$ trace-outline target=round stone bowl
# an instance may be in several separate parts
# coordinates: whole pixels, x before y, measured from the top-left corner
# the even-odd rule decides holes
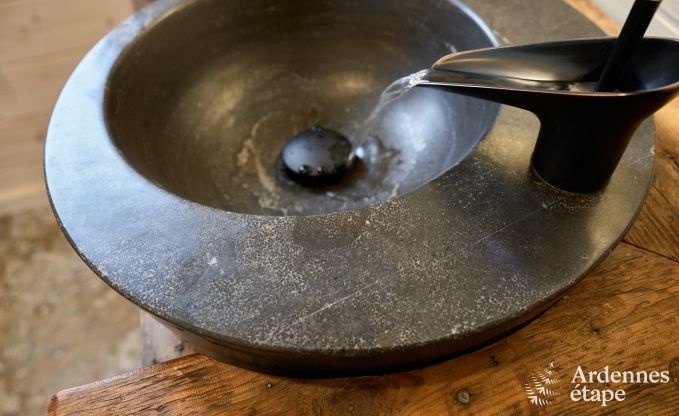
[[[652,174],[652,124],[642,127],[606,191],[593,196],[565,195],[530,175],[529,162],[536,132],[535,120],[525,112],[509,111],[481,143],[498,114],[498,105],[439,91],[416,89],[387,108],[370,138],[364,139],[357,133],[385,89],[394,80],[425,68],[450,51],[494,46],[494,38],[487,26],[464,5],[450,0],[394,1],[157,0],[112,31],[93,48],[73,73],[56,104],[47,135],[44,166],[50,200],[61,227],[80,256],[109,285],[205,353],[223,361],[264,372],[289,375],[336,376],[395,371],[433,362],[501,335],[547,307],[606,255],[637,214]],[[326,188],[305,188],[287,179],[276,162],[287,139],[315,125],[333,129],[361,144],[356,169],[340,183]],[[513,0],[500,6],[479,0],[472,2],[503,30],[511,20],[516,27],[501,34],[521,40],[529,25],[520,19],[559,20],[567,30],[598,34],[584,18],[560,3]],[[548,24],[530,32],[545,37]]]

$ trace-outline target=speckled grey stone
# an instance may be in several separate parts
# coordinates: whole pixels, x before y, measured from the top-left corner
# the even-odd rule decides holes
[[[383,372],[431,362],[499,336],[548,307],[607,255],[636,218],[652,179],[655,135],[652,121],[645,122],[634,137],[608,187],[600,193],[584,196],[565,194],[542,183],[531,172],[529,162],[538,128],[537,120],[527,112],[505,107],[491,132],[464,162],[409,194],[361,208],[315,216],[259,216],[234,213],[197,204],[164,191],[131,168],[113,145],[103,122],[104,85],[108,71],[122,49],[147,24],[176,1],[160,1],[111,33],[86,57],[67,84],[55,110],[47,137],[46,174],[53,207],[63,228],[81,257],[110,285],[139,306],[163,319],[185,338],[219,359],[263,371],[288,374],[327,375]],[[474,0],[468,2],[504,44],[512,44],[601,35],[593,25],[561,1],[510,0],[501,2]]]

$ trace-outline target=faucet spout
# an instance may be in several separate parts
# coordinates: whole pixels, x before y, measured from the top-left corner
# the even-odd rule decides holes
[[[572,192],[587,193],[602,189],[609,181],[635,131],[642,122],[679,93],[679,41],[661,38],[645,38],[633,57],[617,90],[613,92],[594,92],[608,55],[614,46],[615,38],[593,38],[468,51],[445,56],[436,63],[417,85],[497,102],[531,111],[540,119],[541,126],[532,158],[533,168],[542,179],[560,189]]]

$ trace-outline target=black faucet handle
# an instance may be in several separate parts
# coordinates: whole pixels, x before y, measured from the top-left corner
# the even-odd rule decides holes
[[[613,91],[615,90],[624,74],[635,51],[641,42],[650,23],[662,0],[636,0],[629,14],[613,49],[610,54],[595,90],[600,92]]]

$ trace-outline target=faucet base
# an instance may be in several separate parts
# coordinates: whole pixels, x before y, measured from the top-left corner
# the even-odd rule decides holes
[[[573,193],[587,193],[599,191],[607,185],[633,135],[643,120],[629,115],[626,122],[616,121],[617,117],[602,114],[598,117],[585,113],[566,115],[562,112],[556,117],[540,117],[541,126],[531,160],[531,164],[540,178],[556,188]]]

